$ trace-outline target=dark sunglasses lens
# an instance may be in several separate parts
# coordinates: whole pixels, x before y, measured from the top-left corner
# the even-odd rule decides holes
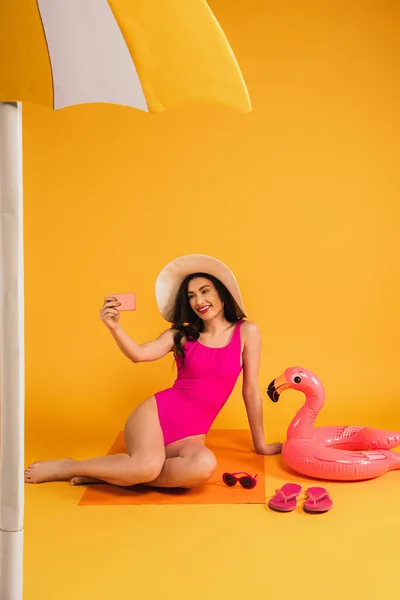
[[[224,475],[224,480],[225,484],[231,487],[232,487],[236,484],[236,480],[237,481],[235,477],[231,475]]]
[[[244,488],[249,489],[252,487],[253,487],[253,480],[249,477],[245,477],[247,476],[240,478],[240,482],[241,484]]]

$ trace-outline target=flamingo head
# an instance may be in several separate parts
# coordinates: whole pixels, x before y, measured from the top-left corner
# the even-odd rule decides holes
[[[271,382],[268,388],[267,393],[270,399],[274,402],[278,402],[281,393],[286,390],[293,389],[304,393],[308,396],[318,394],[323,388],[321,383],[314,373],[307,369],[300,367],[288,367],[281,376]]]

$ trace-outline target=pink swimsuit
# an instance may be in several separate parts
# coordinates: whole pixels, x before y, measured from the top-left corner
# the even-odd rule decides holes
[[[165,445],[187,437],[208,433],[216,417],[228,399],[235,385],[242,368],[241,363],[241,343],[240,330],[241,320],[236,325],[230,341],[226,346],[219,348],[213,348],[205,346],[198,341],[186,341],[184,348],[184,362],[182,367],[182,359],[178,356],[177,361],[178,372],[176,380],[172,388],[166,389],[155,394],[161,428],[163,432]]]

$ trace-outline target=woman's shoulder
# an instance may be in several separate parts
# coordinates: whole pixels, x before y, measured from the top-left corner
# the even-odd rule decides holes
[[[241,324],[241,337],[244,348],[250,346],[257,345],[261,344],[261,335],[260,330],[257,324],[253,321],[243,320]]]
[[[260,330],[258,326],[254,321],[244,320],[241,323],[241,330],[246,334],[250,336],[254,335],[258,335],[260,334]]]

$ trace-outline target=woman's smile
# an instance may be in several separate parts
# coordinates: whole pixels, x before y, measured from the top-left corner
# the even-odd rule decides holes
[[[198,312],[202,315],[204,315],[208,312],[211,307],[211,305],[206,305],[198,308]]]

